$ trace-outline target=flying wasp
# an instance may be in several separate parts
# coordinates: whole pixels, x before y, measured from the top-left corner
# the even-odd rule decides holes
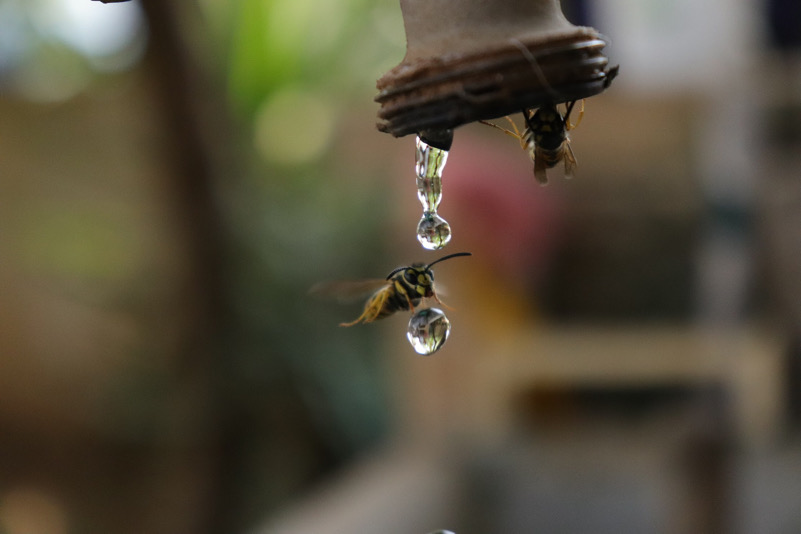
[[[448,255],[438,259],[428,264],[418,263],[397,268],[390,272],[384,280],[345,281],[313,287],[311,292],[344,294],[356,291],[369,289],[374,291],[365,304],[362,314],[353,321],[339,324],[341,326],[352,326],[359,323],[368,323],[381,319],[401,310],[409,310],[413,312],[415,307],[425,298],[434,298],[438,303],[443,304],[434,291],[434,274],[430,267],[436,264],[451,258],[462,256],[471,256],[470,252],[461,252]]]
[[[524,109],[522,112],[526,126],[521,133],[514,121],[506,116],[514,131],[508,130],[497,125],[486,121],[480,121],[518,139],[522,149],[527,150],[534,165],[534,175],[538,182],[544,185],[547,181],[546,169],[555,167],[560,161],[564,161],[565,178],[571,178],[577,165],[567,132],[577,127],[584,115],[584,101],[581,100],[579,115],[575,123],[570,122],[569,117],[577,101],[571,101],[565,104],[565,112],[563,116],[556,104],[547,104],[535,109]]]

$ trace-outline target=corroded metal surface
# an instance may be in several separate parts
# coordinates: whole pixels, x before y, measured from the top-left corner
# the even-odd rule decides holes
[[[576,27],[575,31],[548,37],[524,40],[510,39],[494,47],[478,52],[402,62],[377,81],[379,93],[375,100],[380,104],[378,129],[398,137],[427,130],[446,130],[471,122],[496,118],[548,103],[556,103],[585,98],[598,94],[608,87],[617,72],[617,67],[610,68],[608,59],[602,52],[607,42],[593,28]]]

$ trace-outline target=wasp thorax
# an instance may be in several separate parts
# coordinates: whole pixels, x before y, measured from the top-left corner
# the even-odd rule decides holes
[[[450,332],[451,326],[449,321],[443,311],[438,308],[425,308],[417,311],[410,319],[407,332],[407,337],[412,346],[417,353],[423,355],[431,355],[442,347],[446,342]]]

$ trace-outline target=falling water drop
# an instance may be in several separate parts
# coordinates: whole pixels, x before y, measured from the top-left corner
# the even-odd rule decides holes
[[[425,308],[417,311],[410,319],[407,332],[407,338],[417,353],[423,355],[431,355],[442,347],[446,342],[450,332],[451,326],[449,321],[442,310],[435,308]]]
[[[417,239],[426,250],[437,250],[442,248],[451,240],[451,229],[449,224],[435,212],[430,212],[426,211],[419,222],[417,229]]]
[[[416,139],[415,168],[417,178],[416,182],[419,199],[423,207],[424,212],[417,229],[418,240],[425,249],[432,250],[442,249],[450,240],[451,234],[450,225],[436,213],[442,198],[442,172],[447,161],[448,153],[453,135],[451,130],[421,133]]]

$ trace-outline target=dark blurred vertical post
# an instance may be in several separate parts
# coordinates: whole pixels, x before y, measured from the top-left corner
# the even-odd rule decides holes
[[[694,430],[688,438],[684,452],[684,466],[687,476],[689,503],[686,520],[688,531],[701,534],[723,534],[732,531],[733,471],[733,447],[735,440],[733,425],[731,418],[731,400],[724,389],[718,386],[713,386],[699,392],[694,401]]]
[[[223,114],[214,105],[220,105],[220,95],[214,92],[218,85],[204,70],[186,40],[197,5],[179,0],[140,0],[148,22],[149,38],[146,66],[149,70],[154,99],[170,144],[165,151],[171,171],[167,188],[174,215],[172,224],[176,225],[184,247],[181,253],[186,255],[186,271],[181,294],[185,301],[187,317],[183,318],[182,346],[179,350],[174,380],[181,393],[186,392],[198,403],[205,426],[199,434],[202,443],[185,444],[186,450],[172,451],[184,462],[188,456],[197,462],[195,473],[202,486],[196,495],[198,516],[193,522],[199,534],[223,532],[228,521],[226,501],[232,490],[226,458],[226,440],[231,437],[224,427],[226,408],[224,356],[223,352],[227,312],[223,271],[224,243],[222,219],[215,195],[216,172],[220,159],[215,157],[225,150],[215,143],[224,142]]]

